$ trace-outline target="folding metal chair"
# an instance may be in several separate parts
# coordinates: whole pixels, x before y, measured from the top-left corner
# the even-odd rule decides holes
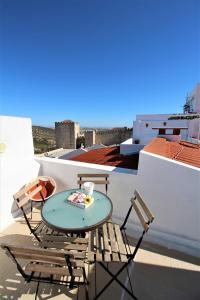
[[[42,187],[38,178],[35,181],[28,185],[23,187],[13,196],[16,203],[19,209],[21,209],[23,215],[27,225],[30,231],[40,243],[41,240],[39,236],[43,234],[53,234],[58,235],[59,233],[54,231],[46,226],[42,221],[38,221],[36,226],[34,228],[31,224],[27,215],[28,205],[28,204],[33,201],[29,200],[36,195],[38,193],[40,193],[41,198],[44,200],[42,193],[41,194]],[[31,191],[31,192],[28,191],[32,190]]]
[[[96,295],[96,287],[95,290],[95,299],[99,298],[106,289],[110,286],[113,281],[116,281],[133,299],[137,299],[133,292],[133,289],[131,284],[130,277],[128,270],[128,267],[134,259],[137,252],[140,246],[144,236],[147,232],[151,223],[154,221],[154,217],[141,197],[137,191],[135,191],[134,196],[131,200],[131,205],[126,216],[124,221],[121,227],[117,224],[110,221],[106,223],[102,226],[95,230],[89,233],[88,256],[88,263],[97,263],[112,277],[102,290]],[[142,233],[136,244],[135,248],[131,251],[126,232],[126,224],[133,208],[143,228]],[[130,284],[131,292],[118,278],[121,273],[127,267],[127,272]],[[123,267],[122,265],[115,275],[108,269],[109,263],[123,263]],[[95,283],[96,281],[96,269],[95,271]]]
[[[88,299],[88,282],[86,276],[85,267],[83,259],[84,255],[80,250],[75,252],[54,250],[44,249],[29,247],[22,247],[18,245],[1,244],[1,247],[6,253],[13,261],[16,265],[18,270],[21,274],[27,283],[33,281],[38,282],[35,297],[36,300],[40,282],[55,284],[67,285],[70,289],[75,288],[79,288],[80,284],[85,286],[86,299]],[[23,265],[21,264],[20,259],[23,259]],[[24,266],[24,261],[26,262]],[[77,297],[78,299],[78,292]]]
[[[81,188],[82,184],[83,184],[88,181],[90,181],[96,184],[97,185],[105,185],[105,190],[107,195],[109,180],[108,182],[109,174],[79,174],[77,175],[78,179],[79,188]]]

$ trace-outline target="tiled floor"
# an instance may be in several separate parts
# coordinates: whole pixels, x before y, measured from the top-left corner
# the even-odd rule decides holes
[[[135,295],[141,300],[155,300],[159,299],[164,300],[200,300],[200,271],[199,262],[196,258],[185,255],[181,253],[166,249],[162,247],[144,242],[136,257],[136,261],[131,268],[131,278],[133,285]],[[31,300],[35,299],[35,294],[37,283],[25,283],[10,258],[6,256],[4,252],[0,249],[0,299],[14,299]],[[33,245],[33,240],[28,231],[26,226],[22,220],[18,220],[6,230],[0,234],[0,243],[6,242],[28,246]],[[40,284],[38,294],[37,300],[41,299],[56,299],[60,300],[71,299],[76,299],[77,295],[77,288],[70,291],[63,287],[55,285],[45,284]],[[124,293],[119,285],[115,283],[111,285],[105,293],[99,299],[129,300],[131,298]],[[109,278],[101,268],[97,266],[97,289],[102,288]],[[93,299],[94,293],[94,275],[95,271],[92,265],[88,274],[89,280],[89,291],[90,299]],[[79,299],[85,299],[84,287],[79,288]],[[128,273],[124,272],[121,277],[122,281],[126,282]],[[111,265],[110,270],[116,270],[116,265]]]

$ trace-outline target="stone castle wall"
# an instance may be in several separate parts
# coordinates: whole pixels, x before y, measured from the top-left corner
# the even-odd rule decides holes
[[[115,144],[119,144],[132,137],[132,129],[124,127],[125,128],[119,128],[104,130],[87,130],[83,131],[83,137],[82,137],[85,141],[85,147],[89,147],[95,144],[102,144],[107,146]],[[55,129],[56,147],[58,148],[71,149],[75,149],[81,146],[77,144],[81,136],[80,133],[80,127],[79,123],[67,120],[62,122],[55,122]]]
[[[108,146],[111,145],[115,144],[119,144],[132,137],[132,129],[126,128],[118,128],[120,129],[102,130],[96,131],[95,138],[95,143],[98,144],[103,144]]]

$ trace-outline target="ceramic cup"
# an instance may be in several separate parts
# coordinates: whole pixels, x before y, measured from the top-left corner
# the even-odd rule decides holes
[[[93,194],[94,184],[93,182],[85,182],[83,185],[83,187],[85,191],[86,194],[91,196]]]

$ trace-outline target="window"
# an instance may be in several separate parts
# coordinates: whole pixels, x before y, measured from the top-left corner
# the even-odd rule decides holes
[[[161,128],[159,130],[159,135],[165,135],[165,129]]]
[[[180,129],[176,128],[174,128],[173,131],[173,135],[180,135]]]

